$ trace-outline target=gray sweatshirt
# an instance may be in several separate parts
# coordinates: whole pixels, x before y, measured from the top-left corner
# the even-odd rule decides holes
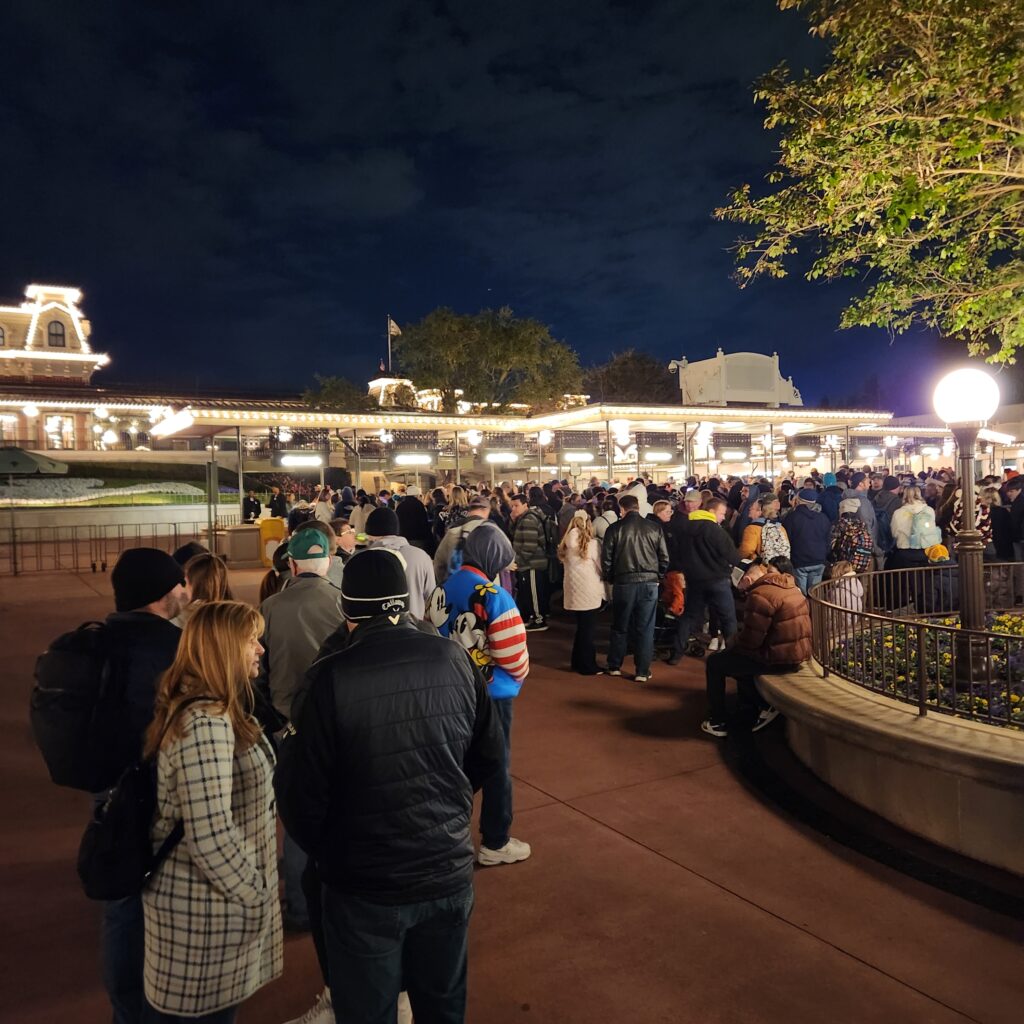
[[[417,620],[425,618],[426,604],[436,585],[434,566],[430,557],[425,551],[410,544],[407,539],[398,535],[371,539],[367,542],[367,548],[382,547],[391,549],[400,553],[406,564],[405,571],[409,588],[409,613]]]

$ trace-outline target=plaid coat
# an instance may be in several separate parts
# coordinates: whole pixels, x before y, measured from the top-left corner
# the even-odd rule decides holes
[[[145,996],[155,1009],[171,1015],[201,1016],[238,1004],[283,971],[283,940],[278,891],[275,808],[272,785],[274,753],[264,736],[251,750],[237,750],[230,722],[198,705],[184,711],[185,734],[160,751],[157,764],[157,811],[151,835],[155,849],[179,819],[184,822],[185,836],[156,871],[142,897],[145,921]]]

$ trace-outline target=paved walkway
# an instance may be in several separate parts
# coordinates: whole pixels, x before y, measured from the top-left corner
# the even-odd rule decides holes
[[[566,623],[530,640],[534,670],[517,705],[512,753],[517,790],[515,834],[534,845],[531,861],[477,872],[470,963],[470,1021],[491,1024],[677,1024],[982,1022],[1017,1024],[1024,1019],[1024,977],[1020,923],[964,902],[853,853],[794,821],[751,791],[723,759],[721,747],[698,732],[703,704],[699,661],[659,670],[643,692],[626,679],[583,679],[563,670],[572,636]],[[0,910],[5,942],[0,964],[0,1021],[20,1024],[89,1023],[110,1020],[99,979],[97,909],[80,894],[73,859],[88,810],[86,796],[50,786],[28,732],[26,713],[33,659],[51,637],[111,608],[108,577],[64,574],[4,580],[0,589],[0,643],[8,665],[0,705],[5,824],[0,836]],[[320,987],[309,939],[288,937],[284,977],[255,996],[241,1013],[242,1024],[275,1024],[304,1010]],[[253,599],[258,573],[236,573],[238,597]]]

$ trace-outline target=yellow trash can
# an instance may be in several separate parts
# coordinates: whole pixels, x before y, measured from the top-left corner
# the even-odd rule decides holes
[[[276,549],[284,540],[286,533],[286,520],[281,518],[268,517],[259,520],[260,536],[260,556],[264,567],[271,568],[273,564],[273,554]]]

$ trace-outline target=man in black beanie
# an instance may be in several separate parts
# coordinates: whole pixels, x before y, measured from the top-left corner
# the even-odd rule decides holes
[[[281,816],[287,830],[315,862],[323,884],[322,907],[332,1001],[337,1020],[359,1024],[395,1019],[399,992],[406,987],[416,1019],[452,1022],[465,1020],[468,922],[473,903],[473,848],[470,833],[473,793],[504,764],[504,737],[482,676],[461,646],[417,628],[409,614],[409,589],[401,553],[387,548],[373,548],[354,554],[344,569],[341,604],[352,638],[347,646],[316,661],[307,676],[308,691],[297,715],[294,734],[283,742],[275,782]]]
[[[171,555],[154,548],[134,548],[123,551],[111,572],[116,611],[105,619],[105,641],[111,693],[119,695],[118,719],[108,753],[118,773],[141,755],[143,736],[153,716],[157,681],[174,660],[182,631],[170,621],[185,607],[187,600],[183,571]],[[142,1021],[145,1008],[143,985],[144,929],[141,898],[137,896],[104,903],[102,933],[104,981],[117,1021]]]

